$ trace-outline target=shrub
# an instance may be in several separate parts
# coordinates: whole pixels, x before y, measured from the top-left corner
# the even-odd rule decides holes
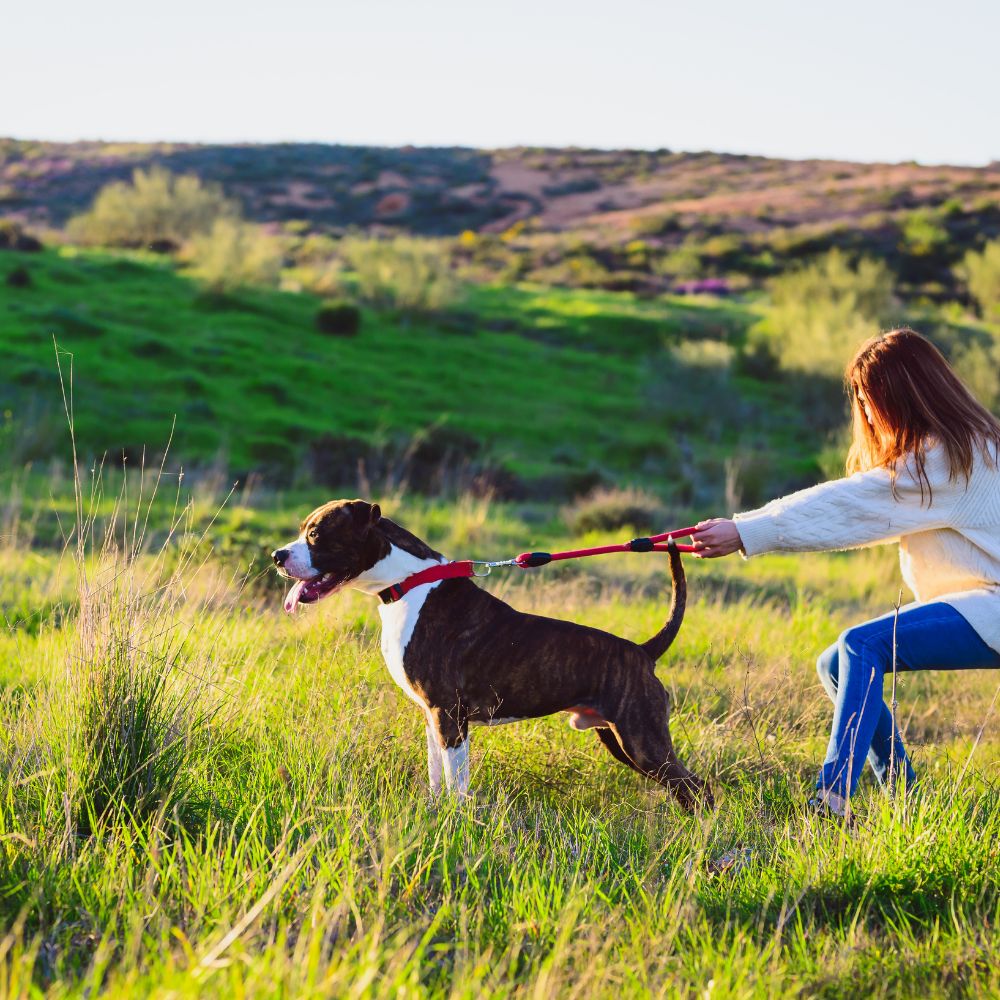
[[[361,321],[361,312],[355,305],[345,302],[332,302],[322,305],[316,313],[315,322],[316,327],[320,332],[336,336],[354,336],[359,332]]]
[[[902,241],[899,248],[909,254],[920,257],[933,256],[949,244],[949,235],[947,229],[941,223],[939,214],[927,209],[921,209],[906,216],[902,228]]]
[[[335,255],[337,248],[337,241],[324,234],[309,234],[293,245],[292,250],[292,257],[297,264],[325,264]]]
[[[640,236],[660,236],[681,231],[682,227],[679,217],[672,212],[643,215],[638,215],[633,218],[633,231]]]
[[[8,287],[17,288],[25,288],[33,286],[33,280],[29,271],[22,266],[14,269],[6,276],[5,282]]]
[[[888,316],[893,302],[893,284],[890,270],[880,261],[861,259],[854,267],[838,249],[812,264],[774,279],[770,284],[771,303],[763,319],[751,329],[746,347],[747,354],[760,366],[762,357],[770,354],[783,369],[839,378],[852,353],[861,341],[875,334]]]
[[[180,245],[195,235],[208,232],[219,219],[234,219],[239,215],[236,203],[226,198],[218,185],[204,183],[195,175],[176,176],[164,168],[155,167],[148,171],[135,170],[131,183],[115,182],[104,187],[98,194],[90,211],[69,221],[67,231],[72,239],[87,244],[131,247]]]
[[[653,267],[655,272],[666,277],[682,279],[695,278],[702,274],[703,268],[702,259],[696,244],[689,241],[655,261]]]
[[[193,266],[195,276],[213,293],[228,292],[247,285],[275,285],[279,277],[283,258],[281,246],[276,238],[265,233],[258,227],[230,218],[218,218],[208,233],[195,237],[191,242],[188,257]]]
[[[951,359],[958,374],[981,403],[996,413],[1000,413],[1000,338],[995,338],[991,344],[973,343],[962,346],[953,353]]]
[[[25,232],[19,224],[11,220],[2,219],[0,223],[0,249],[4,249],[25,252],[39,252],[43,247],[42,243],[35,237]]]
[[[955,270],[956,275],[964,282],[984,318],[1000,321],[1000,240],[986,244],[982,252],[969,251]]]
[[[306,291],[319,296],[338,296],[345,287],[344,263],[335,257],[314,263],[298,264],[287,270],[283,278],[282,286],[291,291]]]
[[[457,296],[457,283],[452,272],[448,253],[432,241],[400,236],[389,240],[349,237],[341,240],[340,251],[354,272],[358,297],[376,306],[394,308],[410,312],[430,312],[441,309],[453,302]]]
[[[517,476],[490,457],[479,440],[464,430],[443,425],[434,425],[411,435],[395,435],[377,444],[347,435],[326,435],[309,443],[308,453],[312,474],[318,482],[337,490],[354,483],[363,495],[373,491],[390,493],[403,488],[423,495],[452,496],[467,494],[508,499],[524,498],[525,486]]]
[[[598,488],[585,497],[564,509],[563,513],[567,526],[572,532],[581,534],[592,531],[608,531],[630,528],[643,533],[652,532],[665,521],[665,511],[659,499],[650,493],[634,488]]]
[[[587,250],[575,250],[556,263],[533,270],[529,276],[530,280],[540,284],[579,288],[597,288],[608,287],[613,281],[613,274]]]
[[[326,434],[311,441],[308,446],[308,458],[312,475],[320,484],[334,488],[341,488],[358,481],[360,469],[369,474],[375,474],[370,469],[378,459],[378,450],[368,442],[360,438],[341,434]]]

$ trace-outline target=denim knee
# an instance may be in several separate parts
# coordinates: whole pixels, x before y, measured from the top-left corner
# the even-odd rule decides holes
[[[821,653],[817,660],[816,665],[817,672],[820,682],[830,698],[835,700],[839,678],[839,659],[838,644],[833,644]]]
[[[885,654],[891,658],[891,624],[887,629],[879,620],[849,628],[842,633],[838,641],[838,650],[843,650],[845,663],[839,666],[841,671],[860,670],[865,660],[869,660],[868,667],[879,666],[884,671]],[[870,662],[874,653],[875,663]]]

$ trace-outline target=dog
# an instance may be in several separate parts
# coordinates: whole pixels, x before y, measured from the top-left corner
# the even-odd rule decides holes
[[[655,661],[666,652],[679,630],[686,604],[686,583],[679,552],[672,545],[669,552],[673,595],[667,622],[658,633],[640,645],[598,629],[518,611],[463,577],[415,585],[410,590],[397,586],[415,574],[446,563],[445,557],[383,514],[378,505],[357,499],[331,501],[317,508],[302,522],[298,539],[271,554],[282,576],[296,581],[285,600],[285,610],[292,614],[299,605],[314,603],[348,586],[381,598],[381,650],[394,681],[424,714],[430,789],[437,796],[443,781],[449,793],[464,798],[469,786],[469,726],[495,725],[567,711],[574,729],[595,729],[598,739],[617,761],[664,785],[687,811],[714,803],[709,786],[678,762],[669,733],[670,696],[654,674]]]

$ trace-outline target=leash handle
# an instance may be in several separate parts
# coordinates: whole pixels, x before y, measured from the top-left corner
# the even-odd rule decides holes
[[[514,561],[517,566],[521,568],[533,568],[542,566],[547,564],[555,558],[567,558],[566,554],[556,554],[555,556],[546,552],[527,552],[519,554],[515,557]]]

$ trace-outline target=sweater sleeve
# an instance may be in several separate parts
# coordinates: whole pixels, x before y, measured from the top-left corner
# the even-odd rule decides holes
[[[897,476],[895,498],[889,471],[876,469],[820,484],[775,500],[762,508],[734,515],[746,557],[770,551],[825,551],[857,548],[894,540],[909,533],[953,526],[958,518],[964,492],[964,483],[951,481],[947,461],[936,449],[928,449],[926,469],[933,495],[929,504],[925,488],[923,497],[911,462],[907,462]]]

